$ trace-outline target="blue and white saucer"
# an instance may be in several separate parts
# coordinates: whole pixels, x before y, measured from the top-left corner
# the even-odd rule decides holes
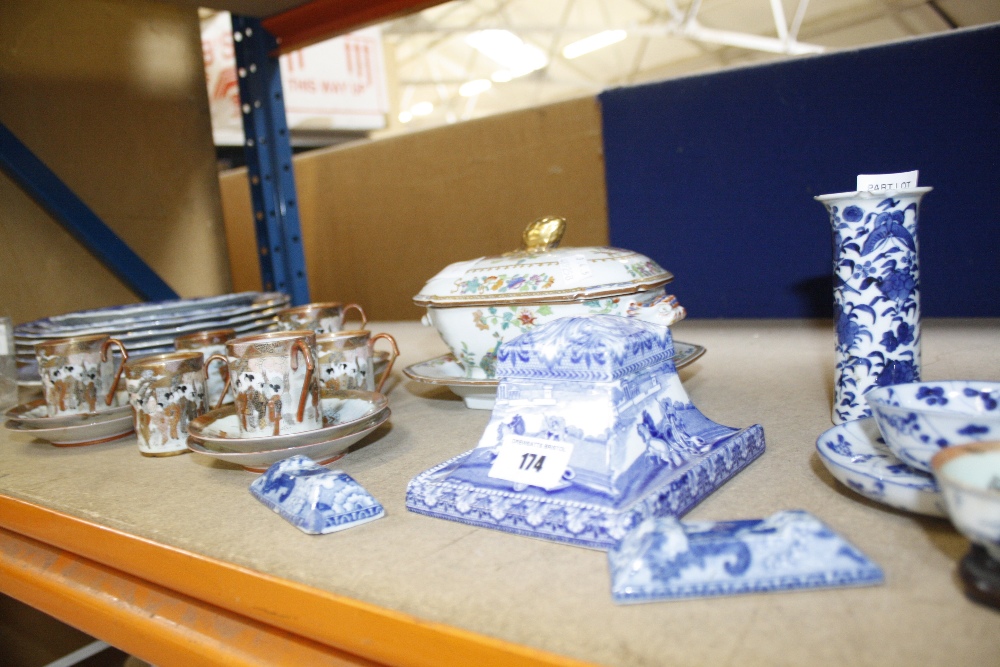
[[[825,432],[817,439],[816,448],[824,465],[836,479],[854,491],[874,501],[899,509],[929,516],[947,517],[943,498],[933,476],[905,465],[887,448],[873,417],[839,424]]]

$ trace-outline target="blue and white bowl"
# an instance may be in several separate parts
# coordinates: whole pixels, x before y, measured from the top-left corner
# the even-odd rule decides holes
[[[953,447],[938,453],[932,459],[933,471],[942,489],[950,517],[956,528],[973,542],[982,545],[993,559],[1000,562],[1000,442],[982,442]]]
[[[938,381],[903,384],[876,388],[864,394],[888,447],[906,464],[921,470],[931,472],[931,458],[942,449],[949,446],[1000,439],[1000,383],[979,381]]]

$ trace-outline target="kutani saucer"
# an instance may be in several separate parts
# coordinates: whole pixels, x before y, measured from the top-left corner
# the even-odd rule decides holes
[[[262,472],[275,462],[297,454],[306,456],[324,464],[337,459],[348,448],[386,421],[390,415],[387,399],[382,394],[362,391],[327,391],[320,400],[326,426],[315,430],[285,435],[251,438],[241,437],[234,406],[230,404],[202,415],[188,425],[188,447],[193,451],[237,464],[256,472]]]
[[[247,451],[243,452],[223,451],[208,448],[189,435],[187,447],[194,452],[238,465],[249,471],[261,473],[266,471],[270,466],[279,461],[297,455],[305,456],[322,465],[338,460],[350,446],[356,443],[376,429],[390,417],[390,410],[386,407],[364,421],[360,429],[339,435],[321,437],[320,441],[304,445],[261,451]],[[330,427],[311,432],[317,434],[335,429],[335,427]]]
[[[866,418],[841,424],[825,432],[817,439],[816,446],[822,462],[836,479],[854,491],[872,500],[898,509],[931,516],[947,517],[943,498],[932,475],[906,466],[888,449],[873,418]]]
[[[44,399],[41,399],[13,408],[7,412],[8,420],[4,425],[8,430],[26,434],[32,437],[47,441],[56,446],[81,446],[102,443],[125,437],[134,431],[133,413],[130,406],[118,407],[107,411],[82,415],[67,415],[51,418],[47,416]]]
[[[403,373],[409,378],[422,383],[447,386],[451,391],[462,398],[467,408],[490,410],[494,409],[498,379],[484,379],[466,378],[464,370],[458,363],[453,354],[449,353],[420,363],[414,364],[404,369]],[[707,351],[703,346],[674,341],[675,355],[672,359],[677,369],[683,368],[702,356]]]
[[[188,426],[189,439],[209,450],[234,453],[279,450],[325,442],[347,435],[385,420],[382,413],[388,411],[388,401],[383,394],[354,390],[324,392],[321,399],[324,427],[314,430],[275,436],[245,437],[240,434],[238,418],[234,404],[228,404],[197,417]]]
[[[82,414],[68,414],[52,417],[48,416],[45,400],[40,398],[9,409],[5,414],[7,420],[27,429],[37,430],[80,426],[117,420],[126,416],[131,418],[133,413],[130,405],[117,406],[104,411]]]

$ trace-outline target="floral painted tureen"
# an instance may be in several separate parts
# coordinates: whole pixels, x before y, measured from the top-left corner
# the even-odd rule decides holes
[[[557,248],[565,228],[565,219],[546,217],[531,223],[523,234],[524,248],[518,251],[452,264],[430,279],[413,302],[428,309],[424,322],[436,328],[469,378],[491,378],[495,376],[497,348],[503,343],[541,324],[561,317],[606,314],[632,317],[668,326],[683,318],[686,312],[663,287],[674,277],[648,257],[629,250],[605,247]]]

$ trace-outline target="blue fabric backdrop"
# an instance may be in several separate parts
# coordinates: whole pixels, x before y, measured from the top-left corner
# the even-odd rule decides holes
[[[1000,316],[1000,24],[896,43],[607,91],[601,94],[611,242],[649,255],[677,276],[672,290],[693,317],[828,317],[832,315],[832,235],[825,209],[812,196],[854,190],[858,173],[889,173],[920,169],[920,184],[935,188],[923,198],[919,231],[923,316]]]

